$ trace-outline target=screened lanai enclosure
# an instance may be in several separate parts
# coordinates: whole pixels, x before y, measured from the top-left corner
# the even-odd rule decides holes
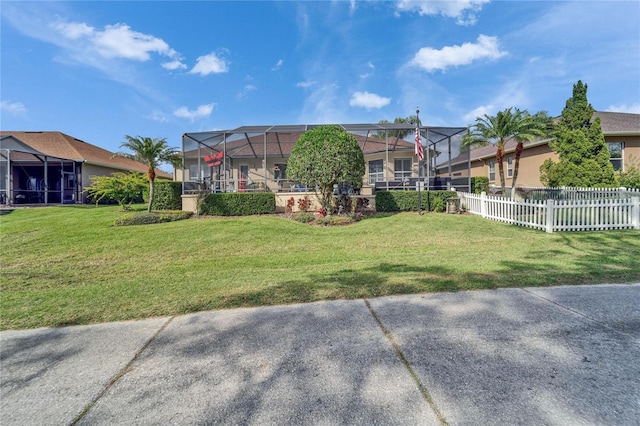
[[[0,140],[0,205],[35,204],[52,204],[75,203],[79,196],[76,183],[76,163],[72,160],[63,159],[46,155],[32,148],[11,136],[3,136]]]
[[[176,177],[183,182],[183,194],[190,194],[204,190],[212,192],[239,192],[258,191],[281,192],[303,192],[311,190],[287,177],[287,161],[294,146],[303,133],[319,125],[285,125],[245,126],[230,130],[185,133],[182,138],[183,166]],[[469,190],[471,179],[467,176],[452,176],[451,167],[446,168],[446,163],[459,154],[460,140],[467,131],[467,127],[448,127],[420,126],[419,131],[425,159],[420,162],[414,154],[416,125],[389,123],[385,124],[342,124],[338,126],[355,136],[364,154],[366,165],[366,173],[360,191],[371,193],[376,189],[395,190],[416,190],[419,184],[421,189],[449,189],[454,186],[461,190]],[[435,175],[436,163],[441,174]]]

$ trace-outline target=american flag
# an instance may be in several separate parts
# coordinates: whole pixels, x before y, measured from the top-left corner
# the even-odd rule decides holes
[[[418,158],[421,162],[424,158],[424,154],[421,139],[419,128],[420,127],[416,127],[415,134],[415,154]]]

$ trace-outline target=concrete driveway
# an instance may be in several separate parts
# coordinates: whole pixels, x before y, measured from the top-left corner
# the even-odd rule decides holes
[[[209,312],[137,321],[0,333],[0,423],[8,425],[142,425],[152,424],[315,425],[493,425],[640,425],[640,284],[513,289],[413,295]]]

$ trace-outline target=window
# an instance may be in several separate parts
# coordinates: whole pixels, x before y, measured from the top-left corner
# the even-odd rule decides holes
[[[508,177],[512,177],[513,175],[513,157],[510,156],[506,158],[507,168],[507,173]]]
[[[614,143],[606,143],[609,150],[610,156],[610,161],[616,171],[623,171],[623,154],[624,142],[616,142]]]
[[[384,180],[384,167],[383,160],[374,160],[369,162],[369,184],[373,184],[376,182]]]
[[[488,171],[489,176],[489,181],[495,181],[495,162],[496,161],[493,160],[489,161],[488,166],[489,170]]]
[[[394,180],[401,180],[406,177],[411,177],[412,173],[412,158],[396,158],[394,161]]]
[[[211,177],[211,168],[205,164],[201,164],[200,173],[199,173],[197,164],[193,164],[189,166],[189,177],[191,181],[197,181],[201,179],[205,179]]]
[[[285,180],[286,178],[286,163],[278,163],[274,164],[274,178],[276,181],[279,180]]]

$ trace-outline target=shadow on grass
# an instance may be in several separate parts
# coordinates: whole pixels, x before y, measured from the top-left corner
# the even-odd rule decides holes
[[[267,287],[228,294],[214,300],[184,304],[184,312],[224,308],[310,302],[324,300],[371,298],[390,295],[491,289],[511,287],[541,287],[548,286],[640,282],[640,243],[629,246],[628,237],[607,233],[599,233],[588,237],[590,249],[584,250],[582,240],[563,237],[567,247],[579,254],[569,256],[561,249],[532,252],[518,260],[502,261],[493,272],[487,273],[462,272],[451,267],[437,266],[418,266],[399,263],[384,263],[364,269],[344,269],[337,271],[304,275],[298,279],[283,281]],[[555,261],[559,255],[571,259],[561,263]],[[593,242],[597,242],[597,248],[593,248]]]

